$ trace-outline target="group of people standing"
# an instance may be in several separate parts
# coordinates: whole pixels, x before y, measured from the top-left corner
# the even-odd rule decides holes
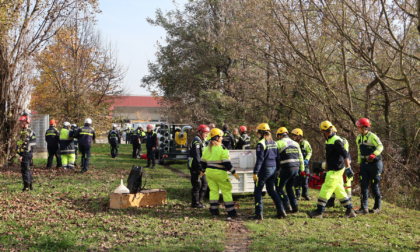
[[[45,135],[45,140],[47,143],[48,157],[47,164],[47,168],[51,169],[54,156],[57,158],[57,168],[63,167],[66,170],[73,170],[76,162],[78,149],[81,154],[81,172],[83,173],[87,171],[89,167],[91,148],[92,144],[95,139],[95,132],[92,126],[91,128],[92,121],[89,117],[85,121],[84,127],[80,128],[74,124],[72,125],[68,122],[64,122],[61,130],[59,132],[56,127],[57,121],[53,119],[49,121],[50,126]],[[29,115],[25,114],[19,118],[19,125],[21,129],[21,134],[17,143],[17,150],[18,160],[21,164],[21,170],[24,187],[22,191],[33,190],[33,178],[30,170],[30,166],[33,156],[33,148],[36,144],[36,135],[29,126],[31,122]]]
[[[379,213],[381,209],[381,197],[379,186],[383,166],[381,154],[383,146],[378,137],[370,131],[370,121],[366,118],[362,118],[355,123],[359,134],[356,141],[358,148],[358,162],[360,170],[361,192],[361,209],[355,212],[351,200],[351,190],[350,186],[354,175],[350,165],[349,144],[346,139],[337,135],[337,131],[330,121],[321,122],[320,129],[325,139],[325,166],[324,177],[325,181],[321,187],[316,210],[307,212],[308,216],[312,218],[321,218],[326,206],[334,204],[335,196],[346,209],[343,218],[354,218],[356,214]],[[262,190],[265,185],[269,195],[274,201],[277,211],[275,218],[286,218],[288,213],[295,213],[299,211],[297,202],[301,197],[306,200],[310,200],[308,192],[308,182],[310,175],[309,162],[312,155],[312,148],[308,141],[303,138],[303,131],[297,127],[291,133],[293,140],[289,137],[289,131],[284,127],[279,128],[276,133],[278,141],[274,141],[268,124],[263,123],[257,126],[257,135],[259,139],[256,148],[256,162],[253,172],[255,207],[255,213],[248,218],[263,220],[263,211]],[[222,193],[224,202],[229,219],[237,216],[232,197],[232,185],[227,172],[230,172],[238,181],[239,178],[229,159],[229,149],[235,146],[233,137],[229,134],[227,125],[223,126],[223,131],[210,124],[209,126],[203,125],[198,126],[198,133],[191,143],[190,158],[188,165],[191,174],[192,192],[192,208],[205,208],[203,198],[208,186],[210,190],[210,211],[212,215],[219,215],[219,189]],[[372,210],[368,211],[368,189],[370,181],[375,198],[375,203]],[[242,139],[250,140],[245,126],[241,126]],[[293,188],[295,186],[296,196]],[[249,145],[244,148],[249,149]]]

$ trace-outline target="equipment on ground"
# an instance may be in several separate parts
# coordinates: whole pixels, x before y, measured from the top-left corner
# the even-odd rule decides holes
[[[313,189],[320,190],[322,186],[322,185],[325,181],[324,171],[325,169],[325,162],[316,161],[312,161],[312,170],[311,174],[309,178],[308,186]],[[352,188],[357,184],[358,176],[359,176],[359,172],[355,172],[353,177],[354,179],[352,183],[352,186],[346,187],[345,188],[345,189]],[[343,174],[344,183],[346,183],[347,179],[346,173]]]
[[[191,126],[183,124],[156,124],[157,140],[157,145],[155,150],[156,159],[158,159],[159,164],[163,164],[167,160],[188,160],[189,152],[190,148],[188,143],[189,143],[188,137],[189,133],[192,128]]]
[[[145,188],[147,181],[147,176],[142,167],[133,165],[128,178],[127,181],[128,185],[127,186],[129,190],[129,193],[134,194],[135,194],[141,191]],[[143,181],[143,177],[144,179],[144,184]]]
[[[125,187],[123,183],[123,179],[121,179],[121,183],[116,189],[114,192],[115,193],[125,193],[123,194],[128,193],[126,194],[130,193],[130,190],[126,187]]]

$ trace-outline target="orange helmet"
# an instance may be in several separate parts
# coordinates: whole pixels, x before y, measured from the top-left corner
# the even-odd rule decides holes
[[[240,126],[240,128],[239,128],[241,133],[247,132],[247,130],[246,126]]]
[[[32,122],[31,121],[30,117],[28,116],[21,116],[19,119],[19,121],[24,121],[28,123]]]
[[[51,120],[50,120],[49,124],[52,125],[57,123],[57,121],[53,119]]]

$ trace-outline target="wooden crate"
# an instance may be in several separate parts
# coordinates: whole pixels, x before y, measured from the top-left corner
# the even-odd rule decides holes
[[[130,207],[146,207],[167,204],[167,194],[166,190],[156,189],[151,190],[144,190],[139,193],[135,194],[124,194],[112,193],[110,196],[110,209],[122,209]]]

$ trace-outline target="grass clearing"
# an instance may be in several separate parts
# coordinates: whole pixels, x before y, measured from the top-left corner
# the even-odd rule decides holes
[[[121,251],[224,251],[229,224],[225,223],[226,213],[214,220],[207,210],[190,209],[190,181],[182,178],[159,165],[155,170],[146,169],[148,176],[147,188],[165,189],[168,193],[168,205],[164,207],[116,210],[109,209],[109,195],[119,184],[122,176],[125,181],[133,164],[146,166],[146,160],[131,159],[132,145],[120,145],[120,156],[116,160],[111,158],[108,144],[95,144],[92,149],[91,168],[84,174],[59,170],[45,170],[46,160],[36,158],[33,170],[35,192],[21,193],[22,186],[20,168],[17,166],[10,170],[0,170],[0,250],[9,251],[13,249],[36,251],[102,251],[106,250]],[[273,202],[268,195],[264,197],[264,222],[244,220],[245,226],[249,229],[252,240],[251,251],[260,251],[413,251],[420,250],[419,211],[399,208],[384,201],[381,214],[360,216],[354,219],[341,219],[337,216],[344,214],[344,209],[336,202],[337,207],[327,210],[323,219],[309,219],[304,212],[314,209],[319,191],[310,190],[312,201],[299,201],[300,213],[290,215],[285,221],[272,218],[276,212]],[[248,215],[254,212],[254,201],[252,193],[233,195],[242,213]],[[185,162],[169,162],[170,166],[189,174]],[[353,203],[357,209],[361,206],[359,197],[353,197]],[[80,156],[76,162],[80,164]]]

